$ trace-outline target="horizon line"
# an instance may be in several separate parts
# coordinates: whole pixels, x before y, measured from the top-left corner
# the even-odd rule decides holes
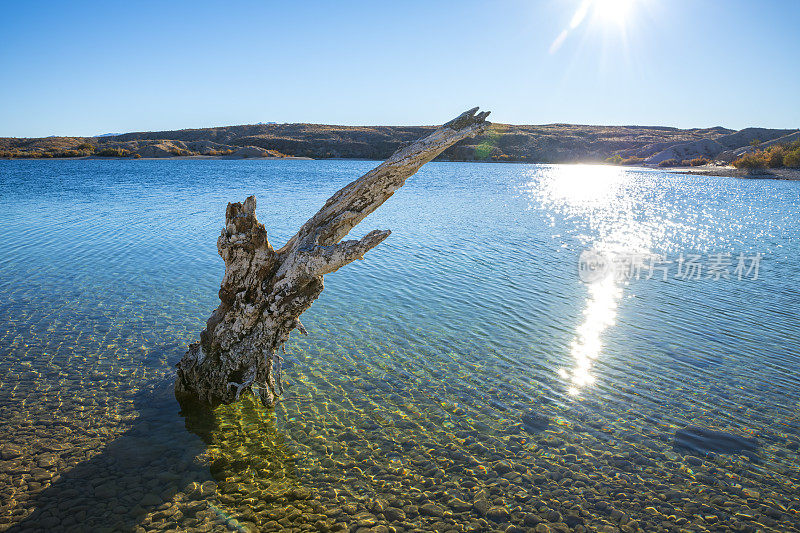
[[[333,124],[318,122],[258,122],[256,123],[228,124],[199,127],[191,127],[171,129],[137,130],[103,133],[91,135],[51,135],[34,137],[2,136],[0,138],[11,139],[81,138],[91,139],[136,134],[146,134],[170,132],[193,131],[215,129],[254,126],[279,126],[302,125],[349,128],[433,128],[438,127],[442,124]],[[800,127],[791,127],[775,128],[759,126],[747,126],[738,129],[720,125],[708,126],[683,127],[666,125],[624,124],[595,124],[560,122],[555,122],[536,124],[517,124],[501,122],[490,122],[494,125],[524,127],[565,126],[623,128],[645,128],[682,130],[686,131],[722,129],[734,132],[750,129],[785,130],[799,131]]]

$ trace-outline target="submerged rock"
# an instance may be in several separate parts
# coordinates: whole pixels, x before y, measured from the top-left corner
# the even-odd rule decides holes
[[[758,441],[753,438],[749,438],[721,431],[713,430],[695,426],[691,426],[675,431],[674,448],[706,453],[712,452],[726,454],[753,453],[758,449]]]
[[[19,448],[9,444],[5,444],[0,451],[0,456],[3,460],[7,460],[16,458],[22,456],[23,452]]]
[[[393,507],[388,507],[383,513],[385,518],[390,522],[401,522],[406,520],[406,513],[401,509]]]
[[[531,412],[523,415],[521,418],[522,423],[525,429],[530,432],[536,432],[544,430],[549,425],[550,421],[549,417],[540,413],[535,412]]]
[[[433,503],[427,503],[419,507],[419,513],[426,516],[437,517],[442,517],[444,514],[444,510],[439,506]]]

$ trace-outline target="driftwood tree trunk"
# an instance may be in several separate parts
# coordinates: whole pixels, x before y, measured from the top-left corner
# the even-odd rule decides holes
[[[431,134],[398,151],[382,164],[337,192],[326,203],[282,248],[275,250],[268,241],[265,227],[255,219],[256,199],[252,195],[242,203],[229,203],[226,212],[226,225],[217,242],[218,251],[225,263],[226,269],[219,293],[221,303],[209,319],[198,343],[192,344],[177,366],[176,393],[180,398],[195,399],[205,404],[215,405],[235,402],[243,391],[251,391],[267,406],[273,406],[282,392],[280,350],[294,328],[306,333],[298,317],[312,305],[323,289],[323,276],[359,259],[389,236],[390,230],[374,230],[359,240],[340,241],[362,220],[381,205],[421,167],[456,142],[484,131],[489,123],[485,121],[488,112],[478,113],[475,107],[439,128]]]

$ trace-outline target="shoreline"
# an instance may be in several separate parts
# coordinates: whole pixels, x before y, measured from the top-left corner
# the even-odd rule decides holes
[[[674,167],[662,169],[668,172],[693,175],[700,175],[724,177],[730,177],[744,179],[775,179],[795,181],[800,179],[800,169],[788,168],[762,169],[755,171],[740,169],[730,166],[702,166],[698,167]],[[660,168],[653,167],[654,171]]]
[[[592,165],[665,172],[678,174],[699,175],[745,179],[775,179],[793,181],[800,181],[800,168],[786,168],[762,169],[755,171],[740,169],[728,165],[724,166],[710,165],[694,167],[679,167],[635,166],[613,165],[601,162],[565,162],[559,163],[543,162],[479,160],[457,160],[455,161],[432,161],[432,163],[443,162],[496,164],[561,165]],[[188,156],[156,157],[108,157],[90,156],[68,157],[30,158],[0,158],[0,161],[22,160],[26,161],[47,160],[61,161],[76,160],[139,160],[152,161],[175,160],[308,160],[374,161],[370,159],[352,158],[316,158],[300,156],[270,157],[240,157],[205,155],[190,155]]]

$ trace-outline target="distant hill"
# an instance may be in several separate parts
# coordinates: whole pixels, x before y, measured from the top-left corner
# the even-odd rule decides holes
[[[42,139],[0,138],[0,157],[76,157],[80,156],[163,157],[189,156],[244,157],[284,157],[385,159],[398,148],[432,131],[435,126],[346,126],[307,124],[267,124],[116,134],[98,137],[58,137]],[[456,161],[512,161],[553,163],[576,162],[601,162],[612,157],[655,163],[671,157],[687,158],[705,156],[715,157],[719,153],[736,149],[739,141],[745,144],[755,138],[766,142],[797,130],[761,130],[744,134],[722,127],[691,129],[651,126],[600,126],[563,124],[533,125],[493,124],[485,135],[463,141],[444,152],[438,159]]]
[[[645,162],[651,164],[658,164],[665,160],[673,159],[678,161],[689,160],[696,158],[705,158],[711,160],[718,159],[729,162],[740,155],[758,146],[767,146],[774,143],[789,142],[796,138],[798,130],[788,130],[757,128],[747,128],[730,134],[673,145],[657,153],[648,156]]]

